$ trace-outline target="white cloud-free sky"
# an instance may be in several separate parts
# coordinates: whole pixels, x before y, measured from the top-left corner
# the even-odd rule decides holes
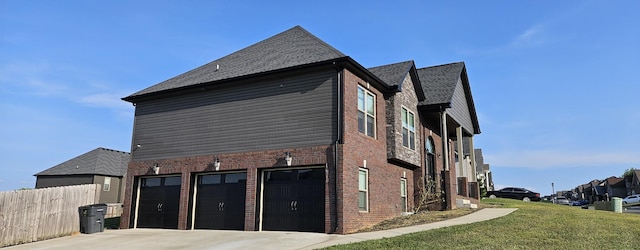
[[[522,186],[548,195],[554,182],[556,191],[570,189],[591,180],[621,175],[628,167],[640,168],[640,97],[640,81],[636,73],[640,67],[640,4],[636,1],[493,1],[489,2],[471,1],[386,1],[379,3],[348,1],[244,1],[106,1],[28,1],[6,0],[0,2],[0,167],[0,191],[35,187],[34,174],[98,147],[130,151],[134,107],[120,98],[243,48],[297,25],[301,26],[366,67],[378,66],[413,59],[418,67],[465,61],[482,133],[474,138],[476,147],[483,149],[485,162],[491,164],[496,186]]]

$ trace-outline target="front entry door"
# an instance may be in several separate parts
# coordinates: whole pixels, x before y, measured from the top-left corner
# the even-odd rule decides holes
[[[263,200],[264,205],[262,227],[263,230],[301,231],[310,232],[324,232],[325,210],[325,168],[311,168],[309,169],[296,169],[272,171],[267,171],[263,172],[263,183],[264,187]]]
[[[153,228],[178,229],[179,200],[180,194],[181,176],[172,176],[170,177],[164,177],[142,178],[140,185],[139,203],[137,225],[138,228]]]

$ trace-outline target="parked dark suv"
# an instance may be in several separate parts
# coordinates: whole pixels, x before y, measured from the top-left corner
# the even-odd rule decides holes
[[[497,198],[495,197],[504,198],[508,198],[522,200],[526,202],[531,201],[540,201],[541,199],[540,194],[523,188],[511,187],[507,187],[496,191],[487,191],[486,196],[490,198]]]

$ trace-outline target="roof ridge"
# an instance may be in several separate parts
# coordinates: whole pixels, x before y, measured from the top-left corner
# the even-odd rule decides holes
[[[317,41],[319,42],[343,57],[347,55],[343,53],[337,49],[315,35],[302,27],[303,26],[297,25],[292,28],[288,30],[292,30],[297,28],[304,32],[309,36],[313,38]]]
[[[117,152],[119,153],[130,154],[129,152],[118,150],[107,148],[102,147],[98,147],[98,149],[102,149],[103,150]]]
[[[393,63],[382,65],[366,68],[369,70],[370,69],[385,67],[407,63],[413,62],[415,65],[415,61],[412,59],[410,60],[404,61]]]
[[[448,66],[458,64],[464,64],[464,61],[458,61],[460,62],[455,62],[443,64],[431,66],[429,66],[416,69],[418,70],[432,68]]]

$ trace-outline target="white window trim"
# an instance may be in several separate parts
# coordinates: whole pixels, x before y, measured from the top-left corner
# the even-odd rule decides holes
[[[364,113],[364,131],[358,131],[369,137],[376,138],[377,138],[377,131],[376,133],[377,125],[377,107],[376,102],[377,96],[366,88],[360,85],[358,85],[358,89],[362,89],[365,95],[363,109],[365,110],[361,110],[360,107],[357,107],[357,110]],[[366,110],[367,104],[367,95],[369,95],[373,97],[373,115],[369,114]],[[367,126],[367,117],[372,117],[373,119],[373,126],[372,130],[373,136],[369,135],[368,132],[369,132]]]
[[[407,192],[408,194],[407,186],[407,182],[406,178],[401,178],[401,185],[400,196],[404,201],[404,206],[402,209],[403,212],[408,212],[408,197]],[[402,191],[404,187],[404,195]]]
[[[111,177],[104,177],[103,186],[103,191],[107,192],[110,191]]]
[[[404,137],[402,137],[402,146],[411,150],[416,150],[417,136],[415,123],[415,113],[409,109],[402,105],[401,110],[401,126],[402,130],[407,129],[408,133],[407,140],[408,140],[407,145],[409,145],[410,146],[405,146]],[[413,128],[412,130],[407,122],[407,124],[406,128],[402,117],[402,115],[406,109],[407,115],[407,121],[409,121],[409,115],[410,113],[413,118]],[[411,134],[413,134],[414,140],[413,145],[411,145]]]
[[[370,208],[369,195],[369,178],[368,169],[364,168],[359,168],[358,175],[358,198],[357,202],[358,204],[359,212],[368,212]],[[365,192],[365,210],[361,210],[360,206],[359,195],[360,197],[360,192]],[[361,171],[365,173],[365,189],[360,189],[360,175]]]

